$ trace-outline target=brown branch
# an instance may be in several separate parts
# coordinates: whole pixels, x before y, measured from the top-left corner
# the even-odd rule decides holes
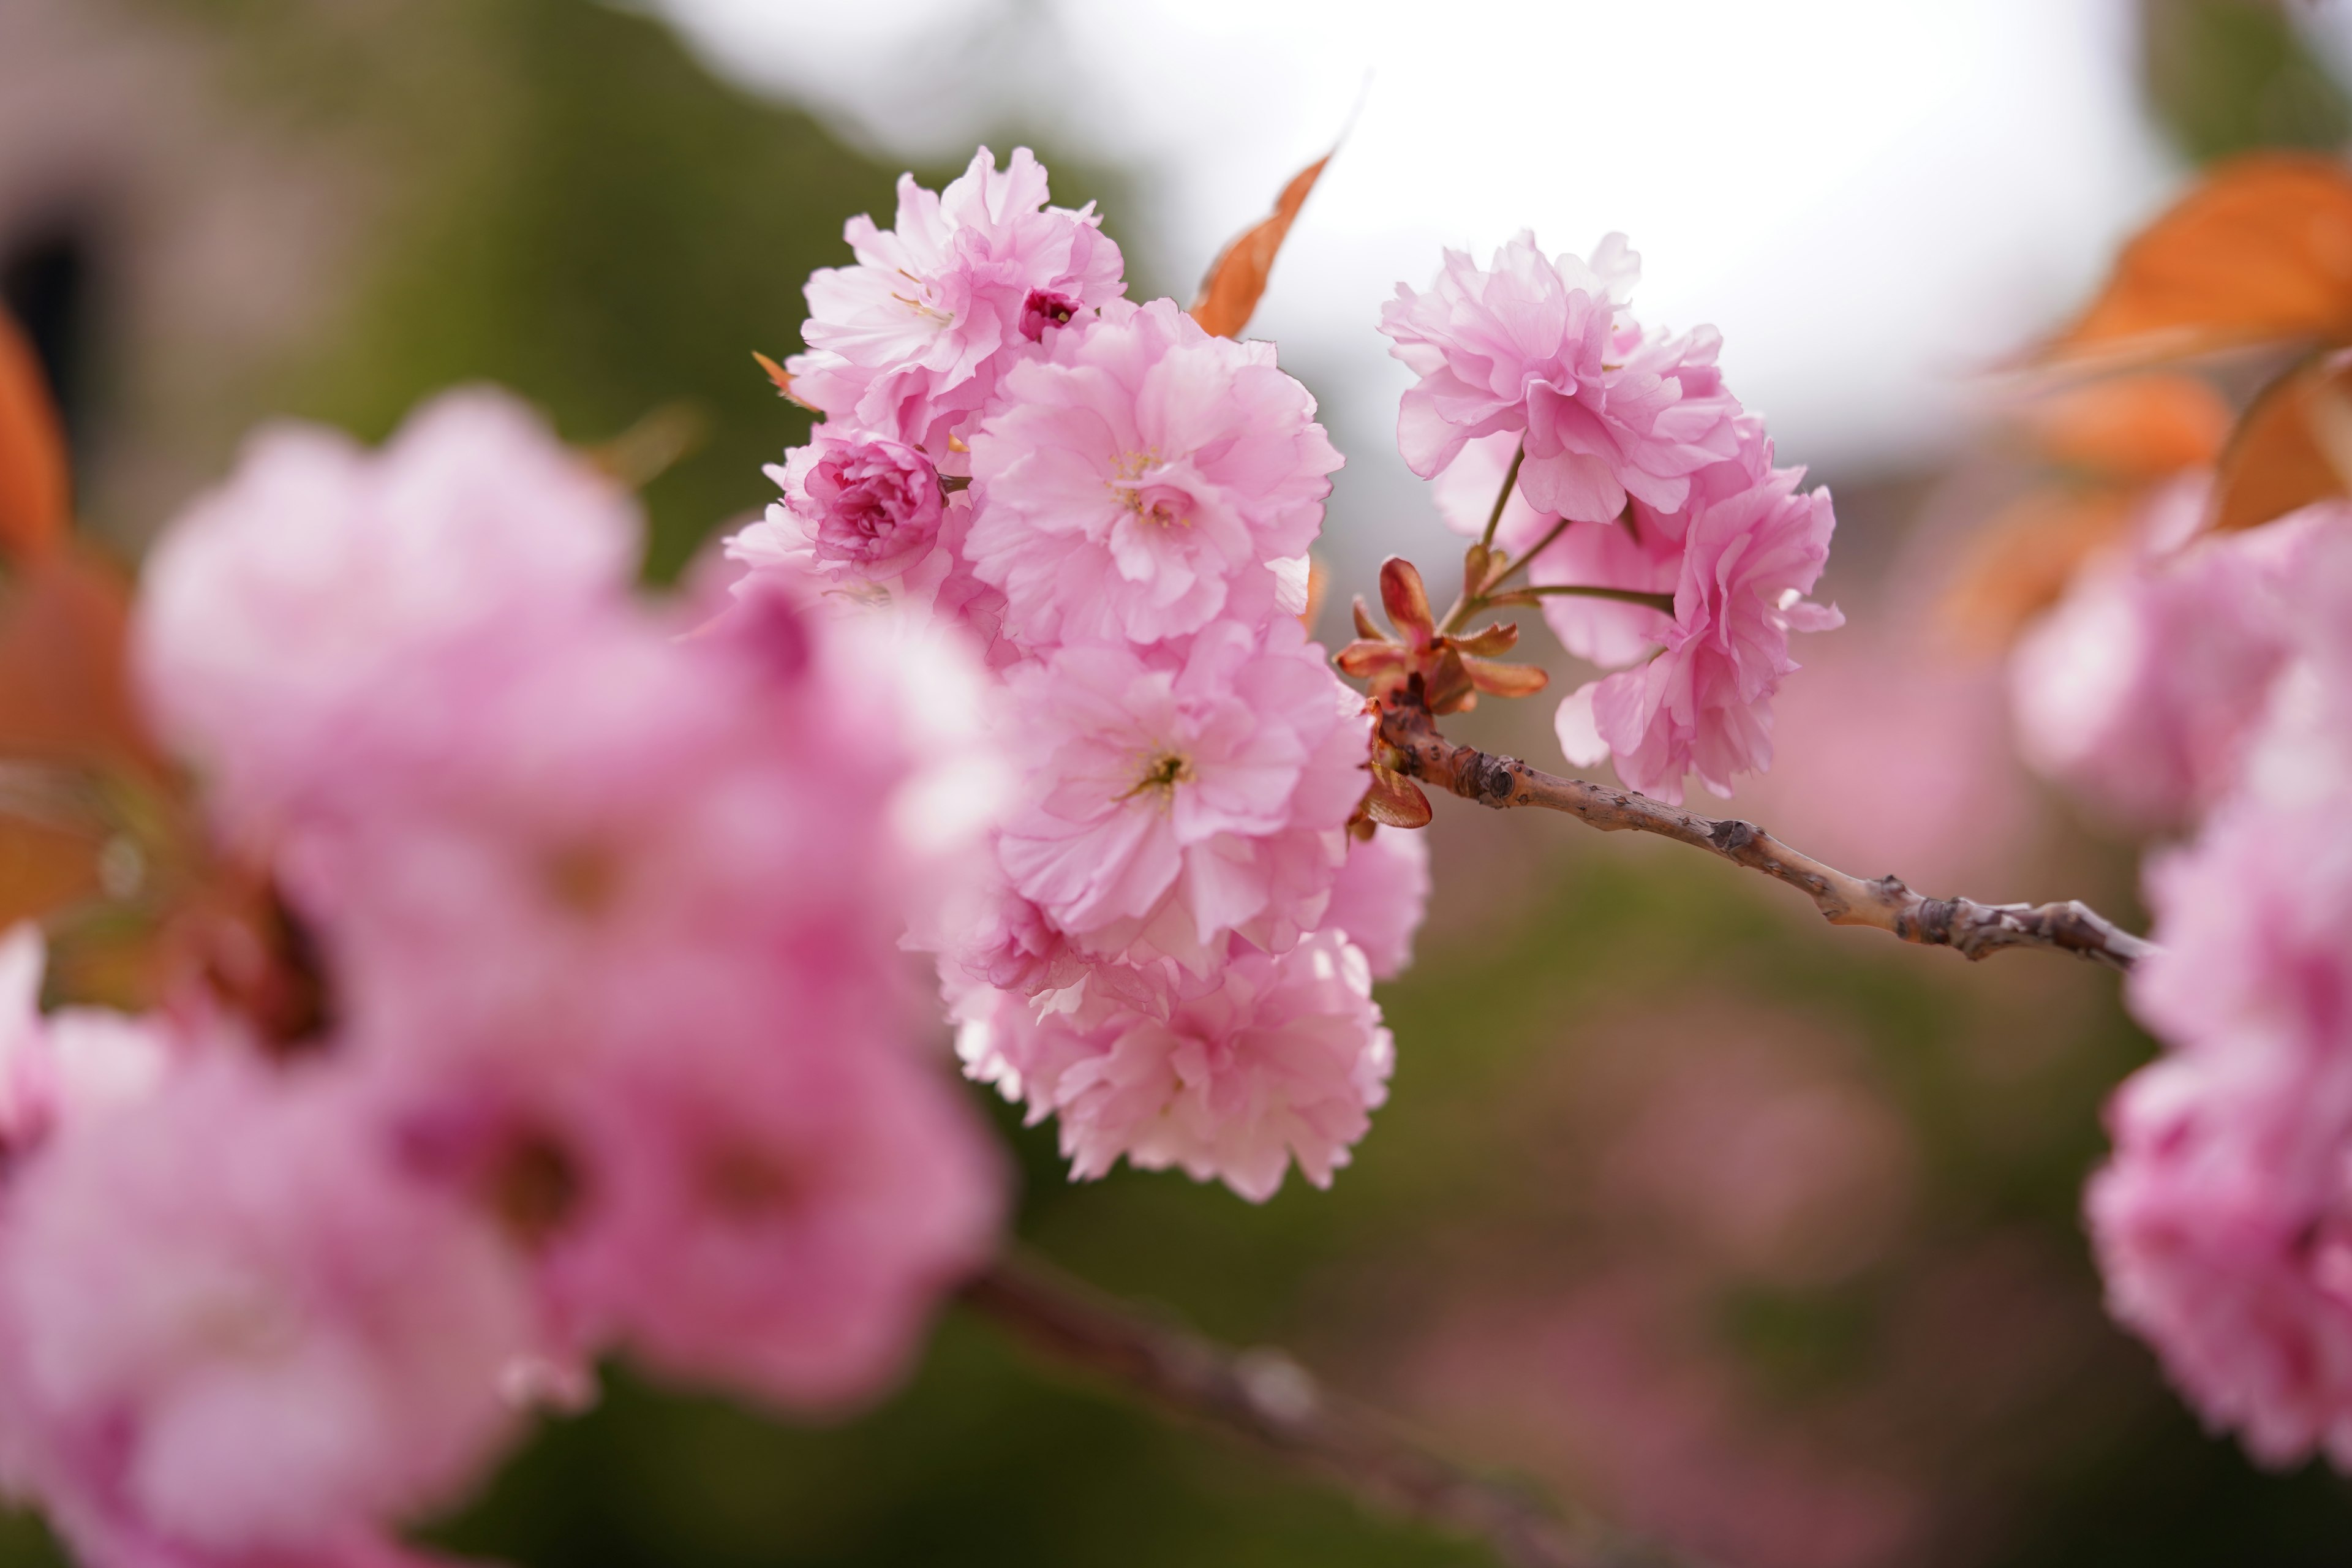
[[[1535,1494],[1466,1471],[1421,1447],[1381,1418],[1321,1389],[1312,1375],[1280,1351],[1231,1351],[1176,1323],[1118,1303],[1038,1261],[1004,1258],[965,1287],[962,1300],[1045,1357],[1111,1384],[1164,1410],[1258,1445],[1332,1479],[1369,1504],[1484,1541],[1508,1568],[1660,1568],[1673,1562],[1655,1549],[1605,1540],[1596,1529],[1572,1527]]]
[[[1974,961],[2010,947],[2047,947],[2123,971],[2156,950],[2152,943],[2115,925],[2081,902],[1990,905],[1969,900],[1925,898],[1893,876],[1863,879],[1798,852],[1752,823],[1708,818],[1631,791],[1544,773],[1514,759],[1454,744],[1440,735],[1427,709],[1402,692],[1383,702],[1379,737],[1391,753],[1383,760],[1397,773],[1438,785],[1458,795],[1497,809],[1528,806],[1561,811],[1603,831],[1636,830],[1675,839],[1779,879],[1808,894],[1832,924],[1870,926],[1918,944],[1950,946]]]

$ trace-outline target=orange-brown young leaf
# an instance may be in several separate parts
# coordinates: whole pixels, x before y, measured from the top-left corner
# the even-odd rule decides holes
[[[1434,633],[1435,622],[1420,573],[1410,561],[1393,555],[1383,561],[1378,576],[1384,607],[1394,628],[1411,637],[1417,636],[1423,639]]]
[[[1213,261],[1188,313],[1211,334],[1231,338],[1238,337],[1251,318],[1266,286],[1272,266],[1292,224],[1331,154],[1326,154],[1294,176],[1282,191],[1272,215],[1234,239]]]
[[[1497,661],[1464,654],[1462,662],[1470,680],[1478,690],[1504,698],[1529,697],[1540,691],[1548,685],[1548,673],[1539,667]]]
[[[2337,355],[2307,363],[2266,389],[2247,410],[2220,462],[2212,510],[2213,527],[2221,531],[2242,530],[2265,523],[2317,500],[2352,494],[2352,363]]]
[[[54,547],[67,531],[69,507],[68,463],[59,419],[43,371],[29,344],[4,310],[0,311],[0,553],[13,561],[26,561]]]
[[[1360,810],[1370,820],[1381,825],[1410,829],[1425,826],[1434,816],[1427,797],[1416,783],[1374,763],[1367,766],[1372,782]]]
[[[2140,363],[2250,342],[2310,338],[2330,342],[2352,342],[2352,172],[2331,157],[2275,152],[2252,154],[2219,166],[2126,247],[2103,290],[2083,316],[2047,347],[2044,357],[2063,360],[2105,357]]]
[[[1494,623],[1474,634],[1454,638],[1454,645],[1465,654],[1485,658],[1492,658],[1512,651],[1518,640],[1518,629],[1516,622]]]
[[[128,618],[128,585],[110,565],[71,551],[58,551],[30,563],[0,591],[0,756],[78,765],[146,766],[152,756],[128,686],[125,650]]]
[[[2104,485],[2076,489],[2054,488],[2028,495],[1999,513],[1975,534],[1941,605],[1946,626],[1962,645],[1973,650],[1994,651],[2006,647],[2031,619],[2061,599],[2080,565],[2095,552],[2122,535],[2139,491],[2127,487]]]
[[[1308,575],[1306,604],[1297,618],[1311,637],[1328,596],[1332,574],[1329,566],[1320,556],[1310,553],[1308,560]]]
[[[760,352],[752,351],[752,357],[774,385],[779,395],[801,407],[814,413],[823,413],[793,391],[793,376],[778,362]]]
[[[2205,380],[2168,372],[2114,376],[2068,389],[2035,408],[2032,416],[2036,444],[2056,464],[2119,479],[2151,479],[2214,463],[2228,439],[2232,416],[2227,402]]]

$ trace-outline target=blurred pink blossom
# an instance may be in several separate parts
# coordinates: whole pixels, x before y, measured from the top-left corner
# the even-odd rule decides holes
[[[1031,648],[1090,638],[1146,644],[1193,633],[1214,618],[1263,620],[1283,597],[1274,566],[1302,556],[1319,530],[1330,474],[1342,461],[1314,418],[1315,402],[1301,384],[1276,367],[1273,344],[1213,338],[1167,300],[1139,307],[1114,303],[1093,323],[1056,334],[1049,359],[1016,367],[971,445],[978,508],[966,547],[979,577],[1004,590],[1012,632]]]
[[[983,146],[962,175],[935,195],[901,175],[895,230],[884,231],[862,215],[845,226],[857,265],[815,271],[806,288],[811,314],[803,332],[810,350],[788,361],[795,394],[836,420],[921,448],[953,472],[951,442],[991,397],[1007,367],[1061,326],[1121,295],[1123,258],[1091,211],[1048,207],[1047,173],[1026,148],[1016,148],[1003,172]]]
[[[247,604],[284,665],[299,668],[314,639],[344,659],[354,689],[288,713],[266,710],[271,670],[232,666],[255,702],[236,709],[207,689],[197,733],[233,776],[249,752],[280,744],[311,764],[299,791],[280,791],[261,841],[276,884],[315,939],[335,1022],[297,1069],[336,1087],[354,1147],[396,1146],[401,1180],[487,1219],[522,1260],[539,1364],[572,1380],[596,1353],[623,1347],[656,1368],[795,1406],[829,1405],[878,1391],[904,1363],[938,1294],[984,1259],[1000,1223],[1003,1173],[928,1045],[899,936],[984,880],[997,798],[983,679],[953,640],[896,613],[820,600],[817,583],[787,569],[756,574],[712,605],[644,605],[620,581],[590,583],[556,611],[527,550],[476,538],[461,636],[441,620],[359,615],[322,626],[275,599]],[[278,534],[217,501],[178,525],[150,581],[167,607],[264,575]],[[576,476],[577,461],[505,404],[477,399],[429,408],[417,422],[445,440],[484,420],[520,471]],[[168,696],[204,616],[141,625],[149,670]],[[321,516],[356,515],[378,476],[360,458],[318,479]],[[557,501],[480,513],[459,475],[459,514],[480,535],[548,526]],[[369,557],[348,551],[313,576],[325,597],[367,600]],[[383,672],[408,704],[378,712],[359,672]],[[306,1200],[327,1226],[343,1194],[329,1183]],[[409,431],[373,467],[397,466],[423,437]]]
[[[17,1180],[0,1237],[0,1319],[5,1317],[12,1483],[42,1496],[67,1535],[98,1564],[368,1562],[389,1555],[377,1534],[385,1525],[451,1500],[512,1431],[514,1415],[496,1393],[500,1370],[531,1347],[534,1318],[521,1273],[484,1219],[401,1175],[387,1144],[353,1121],[335,1083],[277,1079],[257,1064],[216,1052],[142,1104],[72,1122]]]
[[[2329,805],[2294,808],[2249,799],[2223,808],[2191,847],[2158,858],[2147,877],[2159,949],[2132,973],[2128,995],[2134,1012],[2168,1044],[2167,1056],[2126,1082],[2109,1109],[2116,1154],[2089,1188],[2088,1211],[2116,1315],[2152,1342],[2182,1390],[2215,1426],[2236,1429],[2257,1458],[2284,1466],[2323,1449],[2337,1466],[2352,1466],[2352,843],[2340,829],[2349,793]]]
[[[133,648],[142,687],[163,735],[204,771],[209,803],[228,822],[261,832],[313,788],[367,773],[378,742],[410,736],[445,713],[453,665],[485,679],[492,667],[625,600],[642,544],[633,502],[559,443],[536,415],[500,392],[473,390],[447,395],[422,407],[378,453],[317,426],[277,426],[253,437],[229,481],[196,503],[154,544],[143,574]]]
[[[2204,537],[2179,550],[2152,539],[2134,553],[2113,557],[2082,577],[2065,600],[2026,634],[2011,658],[2011,687],[2021,752],[2030,763],[2144,829],[2182,827],[2233,788],[2269,705],[2273,687],[2295,657],[2297,639],[2287,599],[2324,535],[2346,531],[2352,510],[2326,505],[2244,533]],[[2142,521],[2143,531],[2162,534],[2173,514],[2204,505],[2204,483],[2192,479],[2158,497]]]
[[[1617,317],[1638,274],[1638,260],[1617,234],[1604,239],[1589,265],[1571,255],[1548,259],[1525,232],[1497,251],[1491,268],[1480,269],[1465,253],[1448,251],[1435,286],[1422,294],[1402,284],[1382,311],[1381,331],[1394,341],[1393,353],[1420,377],[1403,397],[1398,437],[1407,465],[1426,479],[1444,469],[1467,440],[1501,432],[1523,436],[1526,456],[1517,483],[1536,510],[1594,523],[1616,518],[1631,495],[1666,510],[1685,505],[1693,471],[1735,454],[1732,421],[1738,411],[1714,367],[1718,341],[1710,328],[1683,339],[1648,341]]]
[[[25,1159],[41,1146],[62,1121],[145,1098],[160,1084],[174,1053],[166,1033],[154,1020],[98,1008],[69,1007],[44,1016],[38,1005],[46,963],[46,947],[37,926],[23,922],[0,935],[0,1171]]]

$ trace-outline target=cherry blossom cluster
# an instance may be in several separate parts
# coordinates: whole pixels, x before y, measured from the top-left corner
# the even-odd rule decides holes
[[[2190,836],[2151,858],[2147,881],[2160,951],[2134,971],[2126,995],[2133,1013],[2166,1047],[2158,1060],[2126,1082],[2108,1110],[2115,1153],[2089,1190],[2088,1211],[2116,1315],[2151,1340],[2184,1392],[2215,1426],[2236,1430],[2257,1458],[2284,1465],[2318,1451],[2352,1468],[2352,838],[2343,825],[2352,818],[2352,506],[2330,501],[2244,532],[2200,534],[2208,480],[2191,476],[2150,500],[2128,544],[2092,567],[2013,655],[2013,700],[2028,759],[2126,820]]]
[[[150,558],[132,631],[138,684],[157,731],[199,779],[210,854],[263,889],[269,921],[221,923],[156,1012],[40,1011],[44,944],[29,925],[0,938],[0,1479],[47,1514],[92,1568],[213,1568],[405,1563],[394,1527],[460,1496],[539,1405],[585,1399],[603,1355],[795,1411],[869,1396],[899,1369],[937,1298],[992,1253],[1005,1172],[944,1062],[927,1059],[925,1010],[897,952],[908,908],[933,900],[982,811],[956,814],[938,759],[971,757],[977,670],[909,629],[825,618],[781,583],[717,604],[641,600],[634,505],[502,395],[463,392],[422,409],[381,453],[299,426],[257,437],[233,478],[170,529]],[[260,968],[299,1005],[245,1006],[228,978]]]
[[[1393,832],[1357,840],[1347,830],[1363,793],[1370,719],[1298,624],[1330,474],[1340,464],[1304,386],[1277,368],[1271,345],[1212,337],[1171,300],[1127,300],[1120,254],[1092,213],[1049,206],[1046,173],[1024,148],[1002,170],[983,147],[962,175],[936,195],[902,178],[894,230],[855,219],[845,233],[856,264],[814,275],[804,353],[788,361],[790,394],[823,415],[809,441],[771,471],[782,498],[727,543],[746,594],[811,584],[845,617],[887,605],[969,641],[993,676],[996,734],[1015,770],[1010,805],[993,830],[981,885],[911,934],[935,955],[967,1072],[1057,1124],[1075,1176],[1171,1165],[1265,1199],[1293,1165],[1325,1184],[1384,1097],[1393,1051],[1370,983],[1403,964],[1428,881],[1422,843]]]
[[[1434,286],[1423,292],[1401,285],[1381,324],[1417,382],[1402,397],[1399,445],[1412,471],[1430,479],[1447,525],[1503,552],[1505,574],[1523,568],[1550,625],[1570,652],[1614,673],[1579,688],[1559,704],[1555,729],[1568,759],[1587,767],[1609,758],[1630,786],[1679,804],[1686,774],[1727,796],[1737,775],[1770,765],[1771,698],[1795,665],[1788,636],[1841,626],[1839,612],[1807,600],[1825,564],[1834,521],[1828,492],[1800,490],[1802,470],[1777,468],[1762,422],[1725,390],[1712,328],[1677,336],[1646,331],[1625,310],[1640,265],[1621,235],[1608,236],[1588,261],[1572,255],[1547,258],[1526,233],[1498,249],[1489,268],[1450,250]]]

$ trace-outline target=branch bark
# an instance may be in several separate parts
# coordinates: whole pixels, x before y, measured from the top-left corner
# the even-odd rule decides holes
[[[1832,924],[1874,927],[1910,942],[1953,947],[1972,961],[2012,946],[2062,951],[2123,972],[2156,950],[2154,944],[2118,927],[2081,902],[1990,905],[1961,898],[1924,897],[1893,876],[1860,879],[1800,853],[1754,824],[1736,819],[1711,819],[1631,791],[1544,773],[1513,758],[1454,744],[1439,734],[1427,708],[1398,695],[1382,702],[1380,734],[1394,771],[1493,808],[1536,807],[1562,812],[1602,831],[1639,831],[1672,838],[1775,879],[1806,892]]]
[[[1573,1526],[1535,1494],[1471,1472],[1428,1452],[1379,1416],[1324,1391],[1310,1373],[1282,1352],[1262,1349],[1239,1352],[1216,1344],[1182,1325],[1121,1304],[1037,1261],[1007,1258],[965,1287],[962,1301],[1048,1359],[1112,1384],[1168,1412],[1262,1447],[1319,1474],[1375,1507],[1484,1541],[1507,1568],[1664,1568],[1676,1561],[1651,1547],[1613,1541],[1594,1528]]]

